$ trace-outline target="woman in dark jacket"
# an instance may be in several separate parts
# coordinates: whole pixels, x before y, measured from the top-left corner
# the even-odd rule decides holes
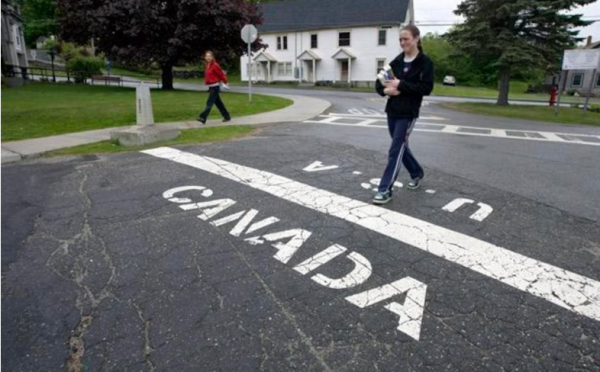
[[[205,70],[205,83],[209,88],[209,94],[205,108],[199,116],[198,120],[204,124],[205,124],[213,105],[216,105],[224,119],[223,122],[231,121],[230,115],[220,97],[220,88],[221,82],[227,85],[227,77],[216,60],[212,51],[207,51],[205,54],[205,60],[207,64]]]
[[[433,64],[429,57],[424,54],[420,45],[420,31],[415,25],[409,25],[404,27],[400,33],[400,42],[403,52],[390,63],[393,78],[382,83],[378,78],[376,82],[376,92],[382,96],[388,96],[386,107],[389,132],[392,138],[392,143],[389,150],[388,163],[382,178],[377,192],[373,199],[374,204],[385,204],[392,199],[392,189],[400,171],[401,163],[406,167],[412,179],[407,185],[407,189],[417,189],[424,176],[424,171],[415,158],[408,145],[408,139],[418,117],[423,97],[431,93],[434,83],[434,73]]]

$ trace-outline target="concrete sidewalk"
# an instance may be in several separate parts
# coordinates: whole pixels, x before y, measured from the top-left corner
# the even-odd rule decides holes
[[[191,121],[168,123],[160,123],[161,126],[169,126],[181,129],[186,129],[227,125],[253,125],[289,122],[300,122],[314,117],[322,113],[332,105],[327,101],[311,97],[292,95],[276,95],[293,101],[292,105],[282,109],[264,113],[236,118],[225,124],[218,120],[210,120],[204,125],[197,121]],[[1,164],[19,161],[24,159],[38,156],[43,153],[63,148],[71,147],[103,141],[110,139],[110,132],[120,129],[125,129],[132,126],[114,127],[104,129],[66,134],[62,135],[2,143]]]

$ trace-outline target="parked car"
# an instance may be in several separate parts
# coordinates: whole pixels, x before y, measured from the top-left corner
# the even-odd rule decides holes
[[[453,76],[447,75],[449,76],[445,76],[443,80],[443,85],[448,85],[455,86],[456,84],[456,80],[454,76]]]

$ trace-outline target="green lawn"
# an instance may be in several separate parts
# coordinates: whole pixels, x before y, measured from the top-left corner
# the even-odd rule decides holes
[[[232,75],[228,75],[228,81],[229,85],[234,86],[247,85],[247,82],[242,82],[241,80],[241,76],[238,74],[230,74]],[[204,83],[204,79],[202,78],[192,78],[188,79],[178,78],[174,78],[174,82],[177,83],[183,83],[194,84],[203,85]]]
[[[250,135],[259,129],[257,127],[249,126],[224,126],[220,127],[213,127],[183,130],[181,136],[175,139],[151,144],[146,146],[120,146],[114,141],[104,141],[96,143],[57,150],[43,154],[47,156],[82,155],[87,154],[110,153],[132,151],[138,151],[149,148],[153,148],[163,146],[170,146],[225,141]]]
[[[446,86],[437,82],[434,88],[433,95],[438,96],[464,97],[469,98],[488,98],[497,99],[498,95],[498,91],[495,89],[480,87],[450,86]],[[549,102],[549,94],[539,93],[524,93],[527,87],[527,84],[522,82],[515,81],[510,83],[509,99],[514,100],[524,100]],[[561,98],[561,102],[573,103],[584,103],[586,98],[580,97],[576,97],[563,95]],[[591,98],[590,102],[596,103],[600,103],[600,98]]]
[[[158,78],[160,78],[160,74],[146,74],[127,70],[118,68],[111,68],[110,75],[119,75],[127,77],[131,77],[139,79],[146,79],[154,81]],[[103,73],[107,75],[108,75],[108,71],[105,69],[103,69]]]
[[[543,122],[567,124],[580,124],[600,126],[600,113],[588,112],[585,116],[583,110],[573,108],[561,107],[558,116],[555,116],[555,108],[547,106],[528,106],[522,105],[498,106],[494,104],[484,103],[443,103],[442,107],[449,109],[475,114],[531,120]]]
[[[15,88],[3,87],[1,100],[4,108],[2,114],[3,124],[1,128],[2,141],[8,141],[39,137],[134,124],[136,120],[135,111],[135,89],[129,88],[65,84],[45,84],[37,83]],[[206,92],[152,90],[152,97],[155,123],[195,120],[206,101],[207,96]],[[278,109],[291,105],[291,101],[281,98],[259,95],[253,96],[253,103],[249,105],[247,94],[224,93],[222,97],[233,118]],[[221,115],[215,107],[211,113],[211,118],[217,118]]]
[[[159,71],[157,71],[151,74],[145,74],[118,68],[114,68],[110,70],[112,75],[119,75],[141,79],[148,79],[153,81],[160,77],[161,75]],[[234,86],[248,84],[241,81],[241,75],[237,72],[232,72],[228,74],[228,80],[229,84]],[[192,78],[188,79],[178,78],[174,78],[174,83],[204,84],[204,78]],[[174,71],[179,70],[195,70],[200,67],[193,65],[189,66],[181,67],[174,67]]]

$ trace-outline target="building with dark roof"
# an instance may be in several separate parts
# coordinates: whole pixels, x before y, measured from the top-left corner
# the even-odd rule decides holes
[[[295,81],[309,83],[330,82],[335,83],[340,82],[356,84],[372,84],[376,77],[377,72],[399,54],[400,50],[398,35],[402,26],[414,22],[413,0],[290,0],[262,4],[263,24],[258,26],[259,36],[268,47],[253,54],[250,70],[252,80],[269,82],[284,81]],[[248,63],[247,56],[242,56],[242,79],[248,81]]]

